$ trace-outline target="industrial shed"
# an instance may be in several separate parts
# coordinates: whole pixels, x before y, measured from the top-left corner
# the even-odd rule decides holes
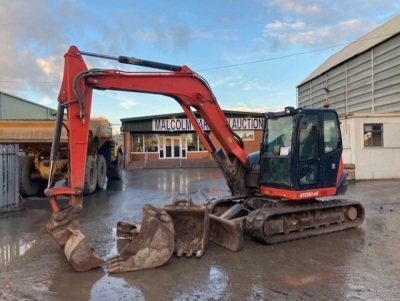
[[[343,157],[345,165],[350,169],[355,179],[377,179],[400,178],[400,139],[398,139],[398,133],[400,129],[400,16],[397,16],[349,45],[330,57],[297,86],[297,104],[301,107],[320,107],[324,101],[328,100],[331,105],[338,113],[342,121],[341,128],[344,150]]]
[[[41,105],[4,92],[0,91],[0,119],[30,119],[28,120],[37,119],[54,119],[56,111],[50,108]]]

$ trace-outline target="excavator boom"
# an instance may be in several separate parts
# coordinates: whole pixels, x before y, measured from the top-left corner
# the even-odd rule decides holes
[[[58,98],[59,106],[51,158],[51,166],[54,166],[58,151],[60,131],[64,113],[66,109],[69,127],[68,145],[70,154],[69,167],[70,172],[69,187],[52,187],[52,178],[50,177],[48,187],[45,191],[53,211],[52,217],[46,229],[58,243],[62,246],[67,257],[75,269],[80,271],[90,269],[102,264],[102,260],[91,249],[86,239],[80,231],[77,216],[81,212],[83,204],[83,191],[90,116],[91,112],[93,89],[104,90],[113,90],[157,94],[173,98],[179,103],[205,146],[219,166],[233,195],[244,195],[246,192],[244,180],[244,174],[249,165],[249,159],[243,148],[242,141],[232,130],[217,102],[207,82],[186,66],[176,66],[126,57],[112,57],[86,52],[80,52],[77,47],[71,46],[65,56],[65,60],[63,80]],[[81,55],[87,55],[116,60],[123,63],[167,70],[169,72],[127,72],[116,70],[88,69]],[[144,218],[145,225],[152,225],[142,229],[154,229],[147,233],[157,233],[154,225],[165,225],[166,213],[158,214],[155,209],[150,209],[151,217]],[[223,150],[217,150],[208,136],[200,127],[192,110],[196,110],[202,117],[220,144]],[[180,212],[180,217],[176,217],[176,222],[181,219],[184,214],[193,211],[203,211],[203,217],[207,217],[206,207],[199,208],[173,209],[174,216],[179,216],[176,212]],[[137,250],[139,244],[142,249],[151,248],[149,239],[132,240],[132,245],[129,249]],[[70,200],[68,208],[61,208],[58,204],[59,197],[66,197]],[[118,261],[118,269],[113,260],[112,271],[119,270],[119,266],[123,266],[121,270],[126,271],[130,269]],[[136,264],[135,268],[139,267],[143,268],[156,265],[154,263]],[[228,166],[226,155],[232,162],[238,162],[233,169]],[[226,227],[232,227],[233,231],[241,230],[234,224],[228,223]],[[196,213],[197,219],[201,221],[201,214]],[[168,232],[169,226],[163,228],[164,233]],[[167,241],[160,245],[170,246]],[[132,256],[139,252],[129,251]],[[167,237],[167,235],[158,235],[158,237]],[[160,263],[166,260],[156,260]],[[74,257],[70,254],[79,254]],[[167,258],[169,253],[165,252]]]

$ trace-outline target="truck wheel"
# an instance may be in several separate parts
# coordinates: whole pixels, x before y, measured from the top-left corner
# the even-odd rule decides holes
[[[117,158],[115,162],[115,166],[113,163],[111,170],[110,168],[107,173],[107,178],[110,179],[122,179],[122,175],[124,167],[124,159],[122,154],[120,153],[118,153]]]
[[[97,168],[95,160],[93,156],[90,154],[87,158],[86,165],[84,183],[84,189],[83,193],[86,194],[91,194],[96,191],[97,183]]]
[[[97,158],[97,188],[99,189],[103,189],[106,183],[107,175],[107,167],[105,157],[102,155],[98,155]]]
[[[30,174],[35,170],[34,163],[34,158],[31,156],[20,156],[19,159],[19,191],[22,196],[27,197],[33,196],[37,194],[38,193],[40,184],[39,181],[35,181],[30,178]]]

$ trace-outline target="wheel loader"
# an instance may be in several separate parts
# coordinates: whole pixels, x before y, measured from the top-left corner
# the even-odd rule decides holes
[[[319,108],[299,108],[287,107],[281,112],[269,112],[265,114],[264,131],[259,152],[247,154],[242,139],[232,130],[207,81],[187,66],[178,66],[122,56],[117,57],[81,51],[72,45],[65,55],[64,75],[58,99],[59,103],[54,141],[51,156],[51,166],[55,166],[59,151],[59,139],[62,120],[66,111],[69,125],[68,147],[69,151],[69,187],[54,187],[51,180],[45,192],[53,212],[46,230],[63,249],[67,259],[76,271],[84,271],[101,266],[104,262],[91,247],[79,227],[78,217],[83,208],[84,174],[93,89],[123,91],[164,95],[178,102],[208,151],[217,163],[231,192],[230,196],[217,196],[210,198],[203,204],[195,204],[189,199],[174,199],[172,204],[158,208],[149,204],[143,205],[143,222],[122,221],[117,224],[117,234],[130,239],[130,243],[116,256],[107,260],[109,273],[129,272],[164,265],[173,254],[200,257],[205,253],[209,242],[217,243],[231,251],[240,251],[245,233],[261,243],[270,244],[280,243],[357,227],[363,222],[365,213],[361,203],[346,199],[341,195],[346,191],[347,183],[341,155],[343,148],[337,112],[326,106]],[[155,72],[132,72],[104,69],[88,69],[83,59],[83,55],[115,60],[121,63],[163,70]],[[217,149],[206,132],[201,129],[194,115],[194,110],[202,117],[222,149]],[[61,197],[69,199],[69,206],[60,206],[59,201]]]

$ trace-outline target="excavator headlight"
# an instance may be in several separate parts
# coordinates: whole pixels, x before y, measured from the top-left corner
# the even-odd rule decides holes
[[[292,114],[293,114],[294,110],[294,108],[292,107],[285,107],[285,114],[289,115]]]

